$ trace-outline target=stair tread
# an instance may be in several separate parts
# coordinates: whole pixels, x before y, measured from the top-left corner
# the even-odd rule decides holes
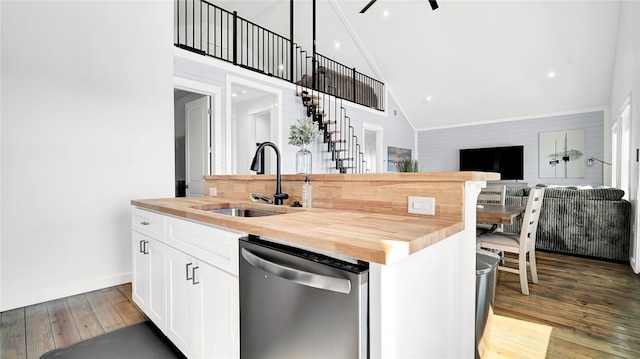
[[[304,94],[303,92],[299,92],[301,93],[296,93],[296,96],[301,97],[309,97],[314,99],[318,99],[321,98],[317,95],[313,94],[307,94],[309,93]]]

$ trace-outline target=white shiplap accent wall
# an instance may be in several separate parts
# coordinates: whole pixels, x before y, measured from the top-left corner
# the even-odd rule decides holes
[[[588,185],[597,186],[601,185],[601,168],[599,162],[593,167],[586,167],[585,178],[567,179],[559,179],[539,178],[538,163],[538,157],[539,153],[538,142],[539,133],[582,129],[586,131],[585,158],[594,157],[604,160],[604,110],[582,113],[577,113],[492,123],[461,127],[418,131],[418,140],[419,156],[423,171],[457,171],[459,167],[459,150],[466,148],[494,147],[524,145],[524,181],[531,186],[540,183],[546,183],[562,185]]]
[[[287,144],[290,126],[299,118],[306,118],[306,110],[299,97],[295,96],[296,86],[285,81],[266,77],[216,59],[195,55],[180,49],[174,49],[174,75],[222,88],[221,112],[222,116],[222,134],[227,133],[228,122],[226,118],[227,77],[231,76],[275,89],[282,92],[282,111],[283,117],[280,149],[282,156],[282,173],[287,174],[295,173],[295,155],[299,148]],[[345,101],[341,104],[346,108],[356,135],[362,146],[363,122],[381,127],[383,132],[383,150],[382,157],[386,159],[388,146],[399,147],[411,149],[415,157],[415,140],[416,132],[399,108],[392,96],[387,96],[387,106],[388,112],[381,112]],[[319,136],[319,140],[308,147],[313,152],[313,173],[336,173],[331,157],[327,150],[327,146]],[[226,163],[226,144],[227,138],[223,135],[222,152],[216,160],[222,160],[222,174],[227,174],[230,167]],[[386,160],[382,166],[386,170]]]

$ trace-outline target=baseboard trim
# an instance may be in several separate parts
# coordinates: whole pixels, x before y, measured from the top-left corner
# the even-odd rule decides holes
[[[132,272],[112,276],[94,279],[92,280],[79,282],[53,288],[41,288],[36,291],[18,295],[12,297],[2,298],[1,303],[0,311],[5,311],[62,298],[105,288],[131,282],[132,278]]]

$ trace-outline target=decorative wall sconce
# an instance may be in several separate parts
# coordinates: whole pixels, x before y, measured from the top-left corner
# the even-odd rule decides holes
[[[592,157],[591,157],[587,159],[587,166],[589,167],[593,167],[594,165],[594,161],[597,161],[602,163],[602,183],[604,186],[604,164],[611,165],[611,163]]]

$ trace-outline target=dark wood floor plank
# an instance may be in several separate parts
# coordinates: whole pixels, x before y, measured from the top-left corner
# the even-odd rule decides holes
[[[77,342],[81,341],[81,338],[68,305],[66,299],[60,299],[48,302],[47,303],[47,308],[49,313],[54,341],[57,349],[58,348],[64,347]]]
[[[139,323],[147,320],[146,316],[142,313],[134,303],[129,301],[125,301],[127,302],[122,302],[118,303],[114,306],[120,315],[123,320],[127,325],[131,325]]]
[[[84,293],[102,327],[105,332],[109,332],[127,326],[116,310],[107,299],[100,289],[92,292]]]
[[[146,320],[145,316],[131,300],[130,287],[129,288],[129,293],[127,296],[124,292],[127,290],[125,286],[122,291],[118,286],[107,288],[102,290],[102,292],[118,313],[127,326],[139,323]]]
[[[4,312],[3,312],[0,318],[0,359],[21,359],[26,358],[25,319],[24,308],[20,308]]]
[[[47,305],[46,303],[39,303],[41,304],[32,305],[25,308],[26,326],[26,336],[27,350],[26,355],[27,359],[38,359],[43,354],[51,350],[55,349],[55,344],[49,315]]]
[[[132,284],[130,283],[126,283],[117,286],[118,290],[129,300],[127,301],[133,302],[132,293]]]
[[[103,294],[111,304],[115,306],[117,304],[128,301],[127,297],[116,287],[111,287],[100,290]]]
[[[103,328],[84,294],[72,296],[67,298],[67,301],[80,335],[83,340],[85,340],[105,333]]]

